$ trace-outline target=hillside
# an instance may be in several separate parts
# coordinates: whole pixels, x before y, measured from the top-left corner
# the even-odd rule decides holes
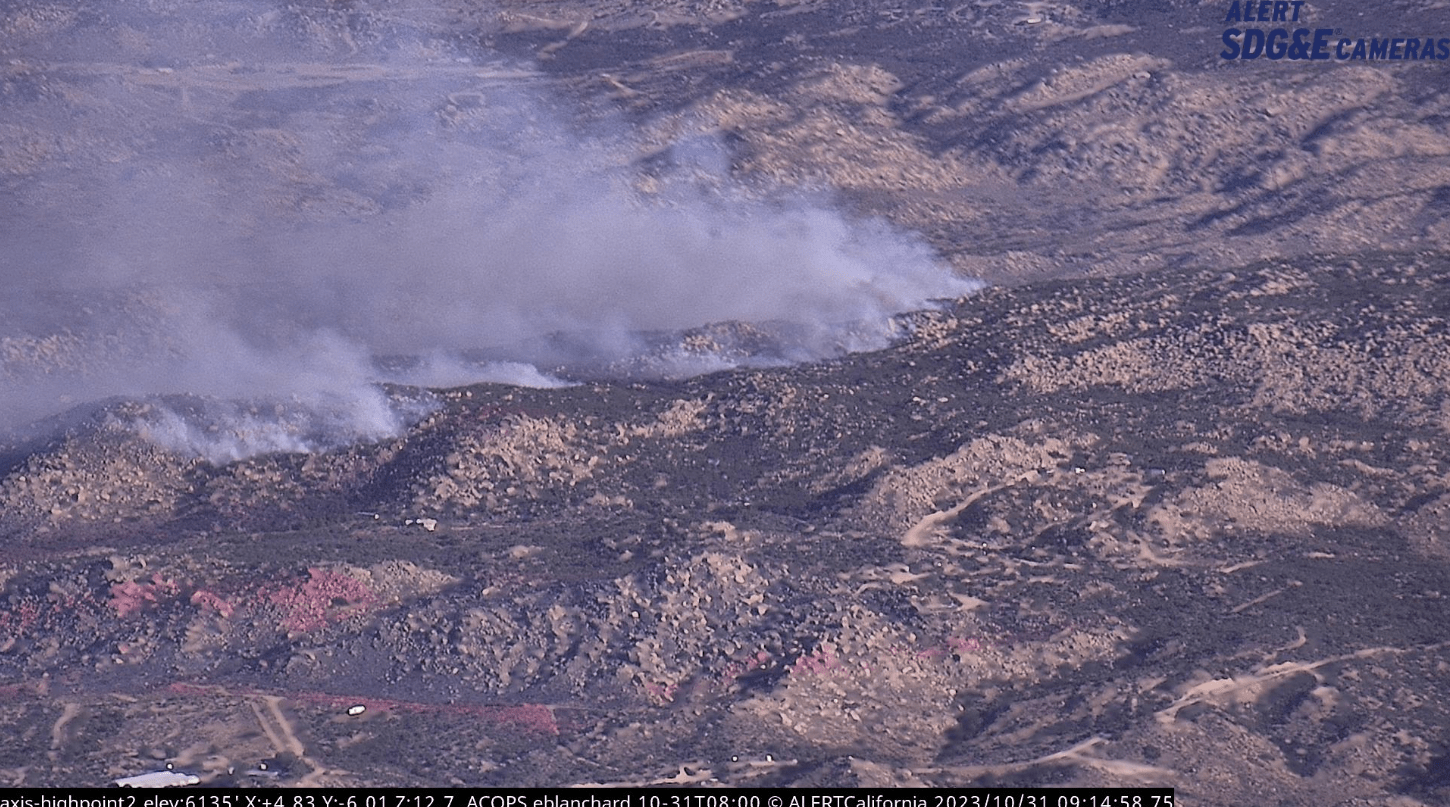
[[[0,722],[0,783],[101,783],[172,762],[222,784],[1172,785],[1191,804],[1442,804],[1450,791],[1446,568],[1450,555],[1450,104],[1442,64],[1225,63],[1218,55],[1223,10],[1184,3],[883,4],[838,2],[213,3],[187,14],[163,2],[83,10],[42,2],[0,3],[0,270],[10,287],[0,310]],[[1450,32],[1434,3],[1405,3],[1371,24],[1348,2],[1314,7],[1325,24]],[[503,269],[480,280],[448,268],[496,258]],[[281,778],[245,772],[269,757],[285,762]]]

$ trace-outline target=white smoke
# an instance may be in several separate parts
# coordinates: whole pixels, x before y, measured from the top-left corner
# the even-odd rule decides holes
[[[548,389],[570,386],[571,382],[550,375],[527,363],[514,361],[470,361],[455,355],[436,351],[408,368],[384,372],[385,379],[392,383],[429,388],[445,388],[465,386],[480,383],[495,383],[513,386]]]
[[[425,405],[407,408],[393,407],[382,392],[373,387],[357,387],[344,396],[323,393],[309,399],[297,398],[286,400],[271,398],[255,403],[207,398],[187,406],[156,403],[147,407],[144,414],[121,423],[166,449],[185,455],[200,456],[217,465],[269,452],[304,453],[334,448],[341,442],[380,440],[395,435],[408,421],[426,414],[433,408]]]
[[[838,211],[822,201],[734,185],[724,149],[706,137],[662,149],[637,143],[627,125],[594,116],[585,135],[516,68],[470,67],[432,43],[339,57],[287,44],[272,27],[286,19],[266,11],[257,41],[235,55],[254,90],[201,92],[222,75],[204,59],[160,73],[133,65],[138,83],[109,86],[88,116],[39,106],[32,115],[97,153],[57,181],[25,183],[0,192],[14,197],[0,229],[0,416],[17,423],[102,397],[206,396],[208,404],[177,408],[158,401],[136,428],[163,446],[222,462],[273,451],[313,451],[397,434],[426,409],[389,399],[380,381],[438,388],[484,382],[546,387],[570,383],[549,368],[616,365],[649,350],[669,375],[820,358],[884,346],[893,335],[892,315],[970,292],[979,284],[951,275],[921,239]],[[657,335],[727,321],[784,323],[793,337],[773,353],[682,351]],[[297,90],[297,74],[329,78]],[[97,63],[118,61],[125,54],[89,54]]]

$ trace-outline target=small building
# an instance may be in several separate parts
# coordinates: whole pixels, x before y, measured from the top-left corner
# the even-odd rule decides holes
[[[161,770],[113,780],[113,786],[120,787],[145,788],[158,788],[195,785],[200,783],[200,777],[193,774],[169,770]]]

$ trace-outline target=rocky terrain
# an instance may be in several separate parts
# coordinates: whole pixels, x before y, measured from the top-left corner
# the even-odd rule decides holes
[[[114,197],[144,179],[203,168],[255,227],[387,218],[422,205],[443,176],[355,127],[357,109],[375,109],[374,127],[421,114],[484,137],[498,125],[498,88],[547,88],[580,126],[626,131],[578,152],[581,165],[625,163],[642,194],[683,170],[672,144],[707,135],[729,159],[700,179],[766,198],[779,186],[833,194],[842,206],[917,232],[960,274],[991,287],[897,319],[891,346],[793,364],[785,325],[701,322],[659,340],[735,368],[707,374],[652,372],[650,354],[606,366],[562,359],[538,368],[572,385],[384,386],[382,395],[415,413],[398,433],[324,449],[210,457],[155,439],[161,413],[179,413],[212,444],[247,445],[244,430],[288,418],[284,405],[178,393],[73,401],[11,431],[0,450],[0,782],[18,785],[99,783],[173,763],[224,784],[1171,785],[1190,804],[1418,805],[1450,803],[1450,576],[1450,64],[1227,63],[1218,57],[1224,8],[1190,4],[600,2],[205,4],[206,15],[164,2],[117,4],[104,13],[39,2],[0,3],[0,175],[11,267],[64,236],[60,203],[129,227]],[[49,374],[171,344],[145,324],[169,303],[147,288],[83,294],[58,287],[35,306],[127,311],[126,326],[30,328],[14,305],[0,345],[6,384],[42,386]],[[1313,18],[1356,35],[1450,31],[1450,12],[1426,1],[1364,20],[1363,5],[1316,3]],[[421,42],[451,59],[382,63],[372,54]],[[306,63],[255,50],[281,32],[304,44]],[[148,104],[178,111],[170,128],[134,125]],[[335,137],[321,156],[293,130]],[[208,254],[198,270],[225,274],[230,258]],[[281,759],[278,779],[252,767]]]

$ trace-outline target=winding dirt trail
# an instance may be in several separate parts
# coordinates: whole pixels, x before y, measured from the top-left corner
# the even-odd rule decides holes
[[[294,725],[281,708],[283,697],[274,695],[261,695],[261,701],[265,708],[256,701],[248,702],[268,740],[278,754],[289,753],[312,769],[296,783],[302,787],[321,786],[325,784],[324,777],[347,774],[343,770],[327,768],[307,754],[306,748],[297,735]]]
[[[51,747],[47,754],[52,761],[57,760],[59,752],[65,743],[66,735],[66,725],[82,712],[80,704],[73,702],[65,702],[62,713],[53,725],[51,733]]]

